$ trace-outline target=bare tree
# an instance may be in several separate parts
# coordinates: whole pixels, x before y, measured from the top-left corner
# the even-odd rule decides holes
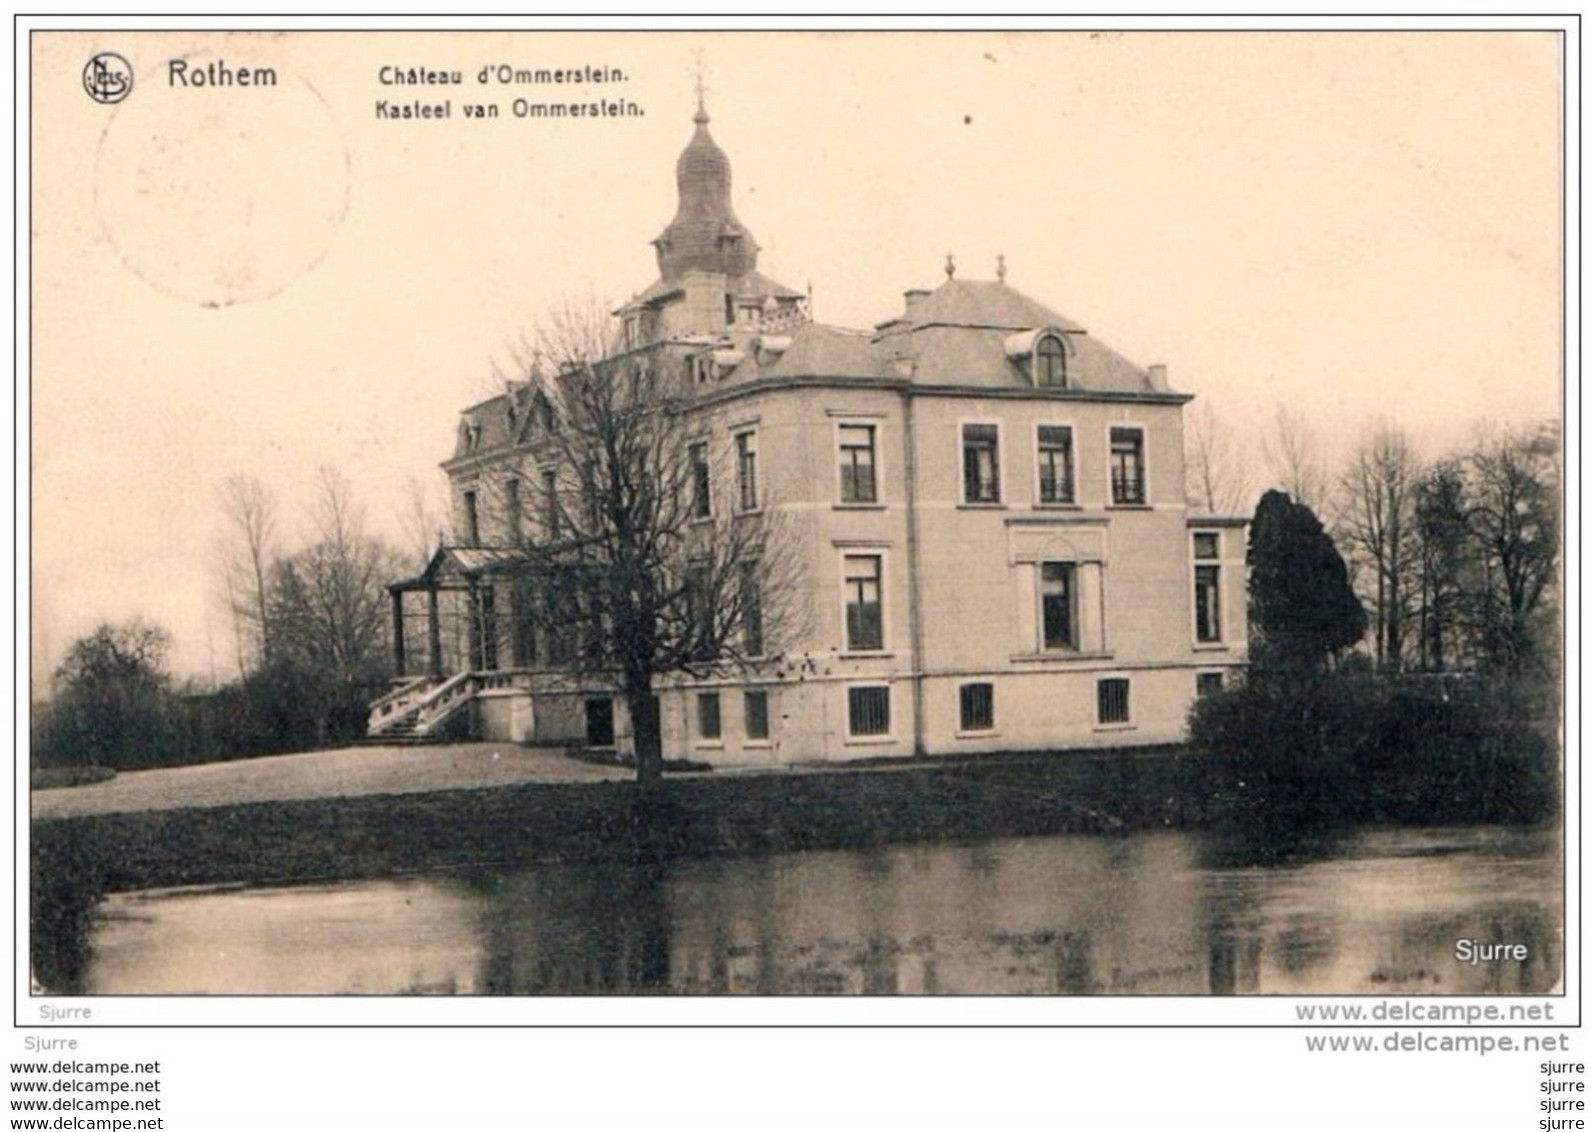
[[[1418,552],[1414,509],[1421,466],[1410,440],[1399,427],[1387,422],[1375,426],[1364,438],[1340,478],[1336,514],[1341,541],[1358,562],[1372,608],[1376,658],[1381,666],[1399,670],[1404,662],[1405,633],[1412,614]]]
[[[1265,463],[1274,486],[1292,496],[1294,500],[1320,512],[1326,501],[1328,478],[1321,442],[1304,415],[1281,404],[1276,404],[1272,429],[1262,435],[1261,442]]]
[[[1247,484],[1235,438],[1215,411],[1211,401],[1205,400],[1184,415],[1184,437],[1188,501],[1193,506],[1214,514],[1235,514],[1244,508]]]
[[[681,365],[663,365],[665,348],[617,354],[604,308],[576,302],[555,312],[519,359],[539,367],[519,398],[534,416],[536,441],[492,488],[495,539],[520,549],[523,615],[552,646],[553,660],[587,676],[614,682],[631,716],[639,781],[656,781],[663,768],[656,693],[662,679],[707,677],[772,665],[799,624],[798,563],[779,508],[758,497],[751,466],[738,466],[730,443],[680,381]],[[524,496],[520,484],[537,485],[535,505]]]
[[[277,553],[277,500],[257,478],[237,474],[224,481],[217,490],[224,517],[224,534],[219,552],[219,585],[233,623],[238,667],[241,678],[265,662],[271,650],[268,594],[271,565]]]
[[[414,563],[417,570],[424,568],[444,540],[445,510],[434,487],[414,475],[407,477],[399,505],[397,516],[403,540],[403,551]]]
[[[275,563],[272,580],[271,613],[274,645],[302,666],[321,672],[337,686],[352,690],[373,679],[386,663],[388,623],[385,582],[400,570],[395,552],[366,533],[364,511],[354,499],[346,479],[325,465],[316,474],[317,493],[311,512],[317,539],[304,549]]]
[[[1478,438],[1465,464],[1469,493],[1468,524],[1483,560],[1485,575],[1478,598],[1477,618],[1482,650],[1488,662],[1514,675],[1523,675],[1548,659],[1542,640],[1551,628],[1536,625],[1555,583],[1559,552],[1559,436],[1553,423],[1534,430],[1504,431]]]

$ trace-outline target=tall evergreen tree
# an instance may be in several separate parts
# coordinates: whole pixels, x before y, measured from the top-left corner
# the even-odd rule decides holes
[[[1269,490],[1262,496],[1254,516],[1248,549],[1251,646],[1254,665],[1262,670],[1304,671],[1320,667],[1337,653],[1358,643],[1366,628],[1367,616],[1349,584],[1346,564],[1314,512],[1282,492]]]

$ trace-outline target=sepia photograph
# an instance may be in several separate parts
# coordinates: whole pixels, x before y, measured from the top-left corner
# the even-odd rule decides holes
[[[1566,742],[1565,37],[1553,30],[498,31],[35,30],[18,40],[28,88],[25,409],[26,859],[18,862],[28,997],[70,1011],[105,998],[495,996],[1032,996],[1136,1001],[1323,996],[1565,996],[1568,989]]]

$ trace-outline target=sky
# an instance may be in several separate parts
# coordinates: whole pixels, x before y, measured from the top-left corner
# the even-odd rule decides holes
[[[225,679],[236,670],[215,583],[221,481],[255,475],[279,496],[287,541],[306,539],[315,469],[331,465],[348,479],[375,532],[398,543],[411,480],[439,489],[461,409],[495,390],[494,364],[556,304],[593,295],[618,304],[657,277],[651,241],[675,212],[674,161],[689,138],[700,74],[713,134],[732,162],[734,207],[761,245],[760,270],[812,295],[819,321],[867,328],[900,310],[902,290],[939,285],[949,251],[962,278],[992,278],[1002,253],[1009,284],[1061,312],[1139,364],[1167,363],[1171,386],[1209,401],[1242,438],[1259,436],[1278,403],[1301,413],[1335,449],[1379,417],[1403,425],[1431,455],[1462,442],[1477,423],[1532,422],[1561,412],[1561,57],[1550,33],[36,33],[32,44],[30,469],[32,660],[43,673],[96,622],[139,615],[171,630],[178,674]],[[619,81],[562,85],[479,84],[484,66],[616,69]],[[84,66],[100,51],[120,54],[135,74],[131,93],[109,106],[85,93]],[[514,100],[632,103],[641,114],[553,121],[515,116]],[[275,86],[183,86],[171,62],[183,73],[273,71]],[[382,68],[460,71],[463,85],[384,85]],[[389,120],[377,108],[447,101],[451,117]],[[468,119],[465,105],[490,103],[498,119]]]

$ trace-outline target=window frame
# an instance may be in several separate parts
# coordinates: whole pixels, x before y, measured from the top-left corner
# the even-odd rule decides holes
[[[1079,654],[1081,650],[1080,577],[1078,561],[1061,559],[1047,559],[1036,563],[1036,611],[1037,655],[1056,656]],[[1065,597],[1067,602],[1068,643],[1060,645],[1049,644],[1046,625],[1047,593],[1047,570],[1049,566],[1061,567],[1064,572]]]
[[[1151,498],[1150,450],[1147,426],[1137,422],[1109,423],[1106,435],[1107,473],[1106,494],[1106,506],[1110,508],[1148,508]],[[1114,432],[1121,431],[1138,433],[1138,456],[1140,487],[1139,497],[1135,499],[1118,499]]]
[[[765,658],[767,645],[762,598],[762,588],[758,583],[760,570],[757,562],[748,561],[740,564],[741,575],[738,580],[739,586],[744,587],[742,598],[742,615],[740,629],[745,659]],[[746,595],[750,588],[754,596],[751,602]]]
[[[839,580],[841,592],[841,623],[843,648],[839,652],[844,656],[870,656],[886,654],[890,651],[890,628],[887,618],[886,594],[888,573],[888,553],[883,546],[844,546],[839,549]],[[879,643],[874,646],[857,646],[853,643],[849,610],[852,593],[848,564],[850,559],[874,559],[877,565],[875,580],[877,591],[877,620],[879,632]]]
[[[867,681],[844,685],[846,733],[845,742],[855,744],[888,743],[897,741],[893,730],[892,687],[888,681]],[[884,694],[885,713],[884,729],[880,731],[860,731],[855,729],[854,704],[854,692],[879,691]]]
[[[737,490],[737,509],[739,514],[751,514],[757,512],[761,506],[758,481],[758,437],[756,428],[746,427],[733,431],[733,441],[736,460]]]
[[[995,682],[987,680],[963,683],[958,686],[959,700],[959,725],[956,735],[961,736],[988,736],[996,733],[995,714]],[[977,689],[985,689],[985,721],[983,726],[977,718],[972,721],[972,704],[970,694]]]
[[[687,451],[691,489],[689,504],[689,519],[693,522],[704,522],[714,518],[713,502],[712,467],[709,457],[709,444],[707,439],[688,440]]]
[[[523,536],[523,505],[521,497],[521,480],[518,474],[506,477],[504,483],[505,497],[506,529],[507,535],[512,545],[519,544]]]
[[[883,477],[882,428],[880,419],[842,416],[833,421],[833,462],[836,478],[836,506],[843,508],[879,508],[884,506]],[[870,443],[867,450],[870,454],[872,475],[871,484],[871,499],[848,499],[843,459],[843,452],[859,451],[858,446],[843,446],[843,432],[847,429],[869,429]]]
[[[1035,388],[1062,389],[1069,389],[1069,346],[1063,335],[1058,333],[1048,331],[1037,336],[1031,348],[1032,380]],[[1044,344],[1049,342],[1055,343],[1058,349],[1059,365],[1057,382],[1044,381],[1042,361]]]
[[[1036,507],[1079,507],[1078,454],[1076,440],[1077,430],[1072,421],[1049,421],[1037,421],[1034,428],[1035,477],[1033,481]],[[1047,499],[1043,487],[1042,471],[1043,467],[1041,455],[1043,450],[1042,429],[1063,429],[1069,437],[1066,452],[1066,474],[1069,490],[1067,498]]]
[[[1214,694],[1222,693],[1226,684],[1226,672],[1222,669],[1197,670],[1195,677],[1195,695],[1198,700]],[[1217,687],[1205,692],[1203,687],[1204,681],[1216,681]]]
[[[756,688],[743,690],[743,713],[745,742],[749,746],[767,746],[771,744],[770,707],[770,694],[767,688]],[[755,698],[762,700],[763,724],[762,733],[755,733],[752,723],[754,717],[749,707]]]
[[[720,691],[699,691],[696,696],[695,738],[698,746],[721,746],[724,741],[724,718]],[[713,732],[704,725],[709,719],[707,710],[712,707]]]
[[[958,494],[959,506],[966,508],[995,508],[1003,506],[1003,486],[1005,478],[1003,460],[1002,422],[994,419],[963,419],[958,422],[957,435],[957,454]],[[968,460],[971,446],[967,433],[970,428],[991,428],[996,436],[991,440],[992,460],[992,498],[970,499],[969,494],[970,485]]]
[[[562,537],[562,517],[557,468],[551,467],[541,467],[540,472],[542,483],[541,488],[543,496],[543,525],[546,540],[553,541]]]
[[[1189,548],[1191,571],[1190,593],[1192,602],[1191,619],[1192,642],[1195,647],[1206,649],[1227,647],[1229,640],[1226,630],[1224,593],[1225,561],[1223,554],[1223,533],[1217,529],[1194,528],[1190,530]],[[1202,576],[1204,572],[1211,572],[1211,604],[1213,621],[1211,636],[1203,633],[1204,612]],[[1212,554],[1198,553],[1198,540],[1213,538]]]
[[[1127,673],[1100,675],[1096,681],[1096,729],[1101,730],[1134,728],[1136,726],[1133,709],[1132,680]],[[1123,719],[1106,719],[1104,710],[1108,703],[1105,697],[1107,685],[1123,685]]]
[[[477,548],[482,545],[480,534],[480,520],[477,485],[473,482],[470,486],[462,488],[461,497],[462,518],[463,522],[462,540],[464,545]]]

